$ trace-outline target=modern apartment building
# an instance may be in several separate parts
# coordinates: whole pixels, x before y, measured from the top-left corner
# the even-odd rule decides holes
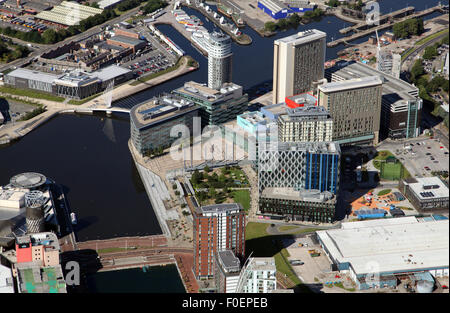
[[[240,275],[240,260],[234,255],[233,251],[229,250],[224,250],[216,253],[215,266],[215,280],[216,288],[218,293],[236,293],[239,279]]]
[[[368,76],[359,78],[323,84],[318,87],[319,93],[319,105],[325,107],[333,118],[333,140],[343,145],[354,144],[375,144],[379,142],[380,120],[381,112],[382,80],[377,76]]]
[[[338,62],[336,65],[326,70],[325,75],[328,81],[335,82],[370,76],[379,76],[382,80],[382,103],[380,123],[380,132],[381,138],[412,138],[420,135],[420,126],[422,107],[423,102],[419,97],[419,92],[418,88],[406,82],[391,75],[384,73],[364,64],[357,62]]]
[[[241,277],[240,275],[237,291],[239,293],[268,293],[273,291],[277,289],[276,268],[275,263],[275,259],[272,257],[250,257],[246,262],[246,263],[241,271]]]
[[[199,115],[202,117],[202,126],[211,125],[219,125],[231,120],[235,119],[237,115],[241,114],[248,109],[248,95],[243,93],[243,87],[232,83],[224,83],[219,90],[214,89],[199,83],[191,82],[193,81],[184,83],[184,86],[173,91],[174,94],[194,103],[200,107]]]
[[[283,114],[279,115],[277,120],[278,128],[279,141],[284,142],[328,142],[333,140],[333,120],[324,107],[318,106],[313,106],[309,105],[295,108],[287,108],[286,110],[287,114]]]
[[[171,137],[171,131],[174,126],[181,125],[189,130],[189,134],[182,134],[188,138],[193,134],[193,129],[194,117],[198,116],[199,107],[191,101],[172,95],[164,95],[154,98],[147,102],[134,106],[130,112],[131,141],[135,149],[141,154],[151,151],[160,147],[166,148],[180,137]]]
[[[208,55],[208,87],[214,89],[218,89],[222,88],[223,84],[232,82],[232,39],[227,35],[220,32],[213,32],[208,36],[206,41],[207,45],[206,48]]]
[[[258,156],[258,181],[260,194],[265,188],[274,187],[279,187],[294,188],[295,190],[312,189],[318,190],[321,192],[327,191],[336,194],[339,188],[340,162],[340,149],[339,145],[333,142],[311,142],[287,143],[280,142],[276,143],[259,143]]]
[[[213,277],[216,273],[215,261],[217,252],[227,250],[231,250],[238,257],[242,258],[245,254],[245,212],[240,204],[232,203],[230,204],[220,204],[204,206],[197,208],[193,215],[193,231],[194,253],[193,271],[195,276],[199,279]]]
[[[273,103],[279,103],[284,101],[285,97],[309,91],[313,88],[313,83],[318,81],[324,78],[324,67],[326,48],[326,33],[315,29],[305,31],[280,39],[274,41],[274,66],[273,89]]]

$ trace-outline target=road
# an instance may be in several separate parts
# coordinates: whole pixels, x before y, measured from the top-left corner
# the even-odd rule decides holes
[[[415,57],[419,55],[425,48],[441,40],[447,35],[448,35],[448,32],[445,33],[417,47],[414,52],[410,54],[403,60],[402,61],[402,69],[405,69],[409,73],[415,61]]]

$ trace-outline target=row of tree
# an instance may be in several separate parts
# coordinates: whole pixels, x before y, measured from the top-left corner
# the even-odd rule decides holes
[[[274,32],[278,30],[285,30],[291,28],[295,29],[299,26],[301,22],[306,23],[310,22],[312,20],[316,20],[320,18],[325,12],[318,8],[311,11],[306,11],[302,17],[295,13],[284,19],[280,19],[276,22],[269,21],[265,23],[265,30],[270,32]]]
[[[0,42],[0,62],[8,63],[19,58],[26,57],[30,52],[30,51],[27,47],[19,45],[14,45],[10,39],[9,39],[5,42]]]
[[[412,18],[399,23],[398,23],[393,26],[393,31],[394,35],[398,38],[408,38],[411,36],[417,35],[421,35],[424,31],[423,19],[420,19]]]

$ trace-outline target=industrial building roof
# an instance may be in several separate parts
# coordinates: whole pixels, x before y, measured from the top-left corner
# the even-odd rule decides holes
[[[410,182],[404,181],[405,185],[409,185],[410,188],[414,193],[418,199],[423,200],[429,200],[435,198],[449,198],[449,189],[442,181],[442,180],[437,177],[425,177],[421,178],[414,178],[415,182]]]
[[[35,18],[45,20],[59,24],[69,26],[78,25],[80,21],[97,14],[101,14],[103,11],[103,9],[93,8],[93,7],[81,5],[75,2],[63,1],[59,6],[55,6],[52,10],[48,11],[43,11],[37,14]]]
[[[101,0],[103,1],[99,1],[98,4],[99,8],[104,9],[109,8],[125,0]]]
[[[318,89],[326,93],[331,92],[338,92],[346,90],[362,88],[370,87],[380,85],[382,84],[382,80],[377,76],[367,76],[365,77],[350,79],[342,81],[327,83],[319,86]]]
[[[144,43],[144,41],[142,40],[126,36],[120,35],[116,35],[112,37],[109,39],[120,42],[127,44],[133,45],[135,46],[139,44]]]
[[[341,229],[317,231],[317,235],[333,259],[340,263],[348,263],[357,275],[367,274],[375,268],[377,273],[396,273],[441,268],[448,268],[449,262],[449,227],[448,220],[444,220],[425,222],[419,222],[415,217],[402,217],[389,219],[343,223]]]
[[[259,0],[259,2],[269,9],[272,13],[276,13],[282,10],[282,9],[286,9],[286,7],[284,4],[277,0]]]
[[[59,77],[59,75],[43,73],[43,72],[36,71],[23,68],[16,68],[18,69],[14,70],[7,74],[7,76],[24,79],[38,81],[51,84],[53,81]]]
[[[0,294],[7,293],[14,293],[14,289],[12,273],[11,269],[7,267],[0,264]]]

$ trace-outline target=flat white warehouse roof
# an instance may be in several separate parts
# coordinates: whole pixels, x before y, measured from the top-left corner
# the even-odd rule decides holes
[[[385,273],[414,271],[449,267],[449,220],[443,220],[427,222],[420,222],[414,217],[343,223],[341,229],[318,231],[317,234],[333,259],[340,263],[349,263],[356,274],[365,274],[372,271],[370,266],[374,264],[379,268],[375,272]]]

